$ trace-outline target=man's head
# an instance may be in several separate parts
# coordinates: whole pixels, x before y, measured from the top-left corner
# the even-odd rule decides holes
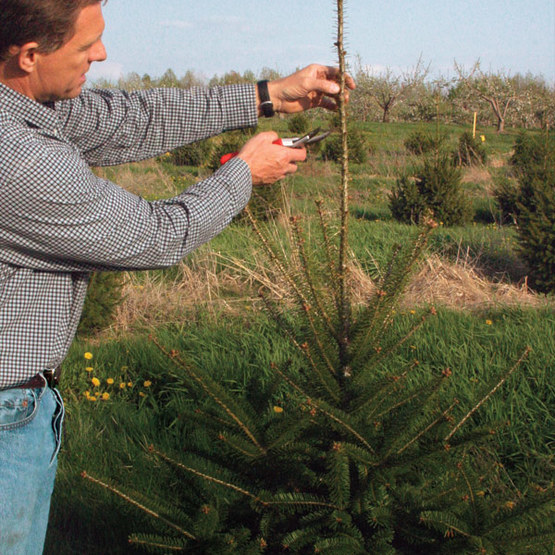
[[[101,39],[104,28],[104,22],[101,10],[101,0],[0,0],[0,12],[2,16],[2,22],[0,26],[0,65],[3,70],[0,79],[9,86],[38,101],[54,100],[75,97],[80,93],[85,80],[85,75],[93,61],[102,61],[107,57]]]

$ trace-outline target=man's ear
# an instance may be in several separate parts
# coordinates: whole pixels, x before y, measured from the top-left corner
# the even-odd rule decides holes
[[[20,70],[28,74],[32,73],[34,70],[36,65],[39,45],[35,42],[30,42],[19,46],[14,46],[10,47],[10,53],[17,58],[17,64]]]

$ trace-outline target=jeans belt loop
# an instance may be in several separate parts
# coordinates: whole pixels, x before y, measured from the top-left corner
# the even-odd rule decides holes
[[[61,371],[61,366],[58,366],[54,369],[50,370],[45,370],[43,373],[44,379],[45,377],[47,383],[50,388],[55,388],[59,384],[59,380]]]
[[[59,366],[54,369],[46,370],[36,375],[31,378],[26,382],[20,385],[14,386],[13,389],[30,389],[41,388],[47,386],[53,389],[58,386],[61,371],[61,367]]]

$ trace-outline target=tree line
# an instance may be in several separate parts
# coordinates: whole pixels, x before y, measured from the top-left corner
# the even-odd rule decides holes
[[[400,121],[404,122],[433,121],[440,117],[442,121],[453,123],[467,123],[475,112],[481,126],[495,126],[501,134],[507,126],[527,129],[540,128],[552,128],[555,124],[555,87],[540,76],[529,74],[513,74],[503,71],[483,71],[479,60],[469,69],[455,62],[455,77],[430,77],[430,66],[425,64],[420,57],[414,66],[404,71],[395,71],[390,67],[377,72],[357,59],[351,68],[357,82],[357,89],[352,93],[350,109],[352,117],[359,121]],[[281,77],[280,72],[270,68],[264,68],[257,73],[249,70],[242,73],[233,71],[207,78],[188,69],[182,77],[178,77],[172,69],[168,69],[161,77],[154,78],[147,74],[129,73],[115,82],[102,79],[97,80],[94,85],[101,88],[118,88],[130,91],[158,87],[177,87],[188,88],[256,82],[260,79],[273,79]]]

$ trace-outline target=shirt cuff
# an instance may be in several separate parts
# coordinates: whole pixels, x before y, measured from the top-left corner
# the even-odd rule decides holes
[[[222,103],[224,118],[224,127],[225,131],[248,127],[255,127],[258,122],[258,113],[256,101],[256,90],[254,84],[243,84],[241,85],[230,85],[222,87]]]
[[[236,157],[225,164],[214,173],[214,177],[219,181],[222,180],[228,184],[231,197],[231,206],[232,216],[239,214],[245,207],[250,199],[252,191],[252,177],[250,168],[246,162],[240,158]]]

